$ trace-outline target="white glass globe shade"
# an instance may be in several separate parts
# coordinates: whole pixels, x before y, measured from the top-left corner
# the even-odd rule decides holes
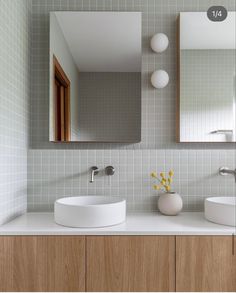
[[[165,34],[161,33],[157,33],[159,34],[154,35],[151,40],[151,47],[153,51],[159,53],[164,52],[167,48],[169,44],[169,42],[168,38]]]
[[[151,77],[151,84],[156,88],[160,89],[166,87],[167,83],[168,85],[169,80],[169,76],[167,72],[163,70],[158,70],[154,72],[153,73]]]

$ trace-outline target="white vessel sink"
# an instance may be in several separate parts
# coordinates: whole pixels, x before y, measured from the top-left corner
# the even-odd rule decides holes
[[[78,197],[67,197],[56,200],[54,206],[54,218],[56,223],[64,226],[86,228],[110,226],[119,224],[125,221],[126,217],[126,200],[118,198],[105,196],[80,196]]]
[[[206,199],[205,200],[205,218],[210,221],[213,222],[224,225],[232,226],[236,226],[236,197],[210,197]]]

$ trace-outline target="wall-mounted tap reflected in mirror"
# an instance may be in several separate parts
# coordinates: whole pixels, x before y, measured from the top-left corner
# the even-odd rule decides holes
[[[236,169],[232,170],[231,170],[227,167],[220,167],[219,170],[219,174],[222,176],[224,176],[233,175],[235,180],[236,183]]]
[[[73,11],[50,12],[50,141],[57,142],[118,142],[129,143],[140,142],[141,138],[141,64],[142,50],[141,41],[142,29],[141,12],[95,12]]]

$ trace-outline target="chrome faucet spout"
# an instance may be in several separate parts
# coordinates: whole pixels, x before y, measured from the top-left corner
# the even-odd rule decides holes
[[[219,174],[223,176],[229,175],[233,175],[235,178],[235,183],[236,181],[236,169],[232,170],[228,169],[230,168],[225,167],[221,167],[219,170]]]
[[[94,176],[98,174],[99,172],[99,171],[98,167],[94,166],[92,167],[91,168],[91,176],[90,183],[93,183],[94,181]]]

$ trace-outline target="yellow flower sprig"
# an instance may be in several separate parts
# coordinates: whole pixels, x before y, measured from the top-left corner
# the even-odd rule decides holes
[[[171,186],[173,179],[174,174],[173,170],[170,170],[168,174],[170,176],[167,178],[165,177],[165,173],[163,172],[160,173],[160,178],[158,178],[158,176],[156,172],[152,172],[151,175],[151,177],[157,179],[159,182],[159,184],[152,185],[155,190],[162,190],[166,192],[170,192],[171,190]]]

